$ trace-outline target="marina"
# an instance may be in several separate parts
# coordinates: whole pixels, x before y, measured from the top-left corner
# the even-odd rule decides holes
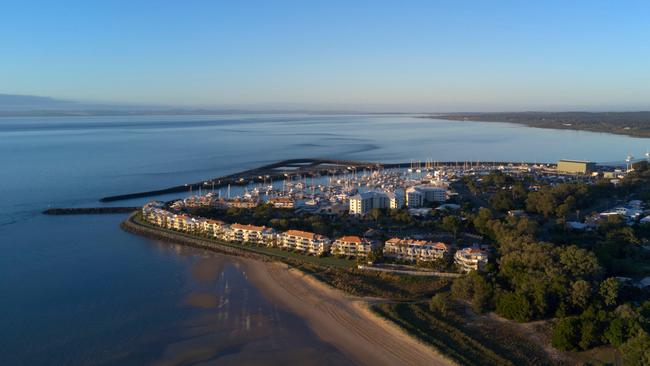
[[[445,161],[437,162],[433,161],[392,163],[379,163],[322,159],[290,159],[233,174],[202,181],[150,191],[130,193],[104,197],[99,200],[103,202],[109,202],[189,191],[210,190],[232,186],[244,186],[258,184],[264,185],[268,182],[287,181],[301,189],[308,184],[301,179],[345,175],[384,170],[395,170],[404,169],[411,173],[431,172],[436,170],[455,171],[489,171],[498,169],[527,171],[531,169],[539,169],[543,171],[553,171],[557,164],[498,161]],[[300,181],[294,183],[295,178]]]

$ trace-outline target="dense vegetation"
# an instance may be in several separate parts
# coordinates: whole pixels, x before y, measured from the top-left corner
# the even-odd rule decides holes
[[[612,133],[646,137],[650,136],[650,112],[642,111],[638,112],[524,112],[502,113],[462,113],[437,116],[431,116],[430,118],[440,119],[494,122],[506,122],[522,124],[532,127],[543,128],[581,130]]]
[[[650,227],[646,224],[629,225],[618,216],[593,221],[596,226],[590,231],[573,231],[566,228],[566,220],[581,218],[580,212],[588,212],[604,202],[609,203],[634,198],[649,201],[650,173],[647,164],[638,164],[636,172],[628,176],[619,187],[604,181],[593,184],[576,183],[544,184],[527,179],[518,179],[496,172],[479,180],[466,178],[464,183],[475,195],[488,197],[489,207],[481,207],[470,213],[466,213],[469,229],[486,237],[495,246],[497,261],[482,273],[475,272],[454,281],[450,292],[453,298],[470,302],[475,312],[495,311],[501,316],[521,322],[545,319],[554,319],[552,346],[562,350],[585,350],[602,345],[609,345],[623,350],[629,364],[648,364],[650,360],[650,303],[648,294],[616,278],[620,276],[650,275],[650,252],[645,247],[650,241]],[[524,209],[525,215],[505,215],[505,210]],[[445,298],[437,297],[431,301],[444,308]]]

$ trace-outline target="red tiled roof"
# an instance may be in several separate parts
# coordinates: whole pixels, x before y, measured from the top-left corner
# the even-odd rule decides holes
[[[339,241],[345,242],[356,243],[358,244],[363,242],[366,241],[358,236],[344,236],[337,239]]]
[[[312,240],[316,239],[320,239],[325,238],[322,236],[314,233],[298,230],[289,230],[284,233],[287,235],[296,236]]]
[[[232,224],[231,227],[233,229],[245,230],[250,231],[261,231],[267,228],[261,226],[247,225],[235,223],[236,224]]]
[[[448,245],[442,242],[438,242],[433,245],[436,249],[448,250]]]
[[[433,243],[429,241],[421,240],[416,240],[405,238],[407,239],[392,238],[385,242],[389,244],[408,246],[406,245],[426,246],[428,245],[438,249],[448,250],[448,245],[442,242]]]

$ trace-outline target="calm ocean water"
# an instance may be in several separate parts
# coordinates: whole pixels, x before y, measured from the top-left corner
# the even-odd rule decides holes
[[[45,217],[38,213],[51,206],[96,206],[101,196],[166,187],[218,176],[286,158],[317,157],[384,161],[435,160],[499,160],[551,162],[561,158],[585,159],[602,162],[622,160],[629,152],[640,157],[650,146],[650,140],[596,133],[534,129],[509,124],[442,121],[401,116],[232,115],[222,116],[67,117],[35,118],[0,118],[0,297],[0,365],[91,364],[177,364],[206,362],[216,364],[273,362],[278,364],[308,360],[325,364],[340,364],[346,360],[336,349],[318,339],[302,320],[266,300],[246,278],[237,261],[197,250],[189,250],[123,233],[118,226],[124,215]],[[119,205],[142,203],[135,201],[115,204]]]

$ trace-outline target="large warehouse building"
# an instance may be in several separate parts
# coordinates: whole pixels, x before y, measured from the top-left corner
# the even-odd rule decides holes
[[[595,163],[586,161],[574,160],[559,160],[557,166],[557,171],[564,173],[583,174],[587,174],[595,170]]]

